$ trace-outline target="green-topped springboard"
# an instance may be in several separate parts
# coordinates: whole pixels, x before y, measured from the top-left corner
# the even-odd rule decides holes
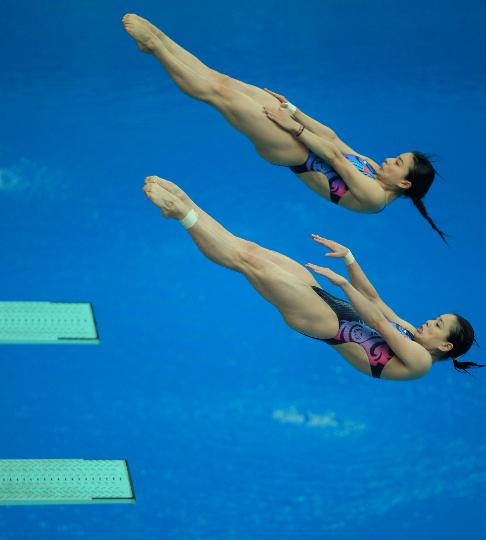
[[[0,344],[99,344],[99,338],[92,306],[88,303],[42,302],[0,302]]]
[[[95,504],[135,504],[135,497],[131,480],[128,463],[124,460],[47,459],[43,460],[29,459],[21,460],[0,460],[0,505]]]

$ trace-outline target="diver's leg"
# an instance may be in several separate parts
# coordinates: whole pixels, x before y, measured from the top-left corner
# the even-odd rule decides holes
[[[194,98],[210,104],[217,108],[234,127],[248,137],[254,145],[258,153],[266,160],[283,165],[296,165],[304,162],[308,154],[307,149],[290,134],[282,129],[266,117],[262,110],[264,104],[275,104],[275,98],[260,89],[261,97],[259,101],[239,90],[230,77],[220,74],[209,76],[203,76],[190,68],[176,57],[151,30],[149,26],[134,15],[126,15],[123,19],[123,23],[128,33],[136,40],[139,47],[154,54],[167,71],[169,75],[183,92]]]
[[[159,184],[189,206],[197,211],[199,216],[203,216],[207,223],[211,228],[214,235],[225,236],[234,240],[235,236],[230,233],[219,223],[202,209],[178,186],[172,182],[155,177],[153,177]],[[261,254],[265,254],[267,260],[273,262],[286,271],[292,274],[302,280],[309,285],[320,286],[312,274],[305,267],[294,260],[278,252],[260,246]]]
[[[150,28],[153,34],[159,39],[169,52],[182,62],[194,72],[199,74],[199,75],[208,77],[213,75],[215,76],[220,75],[216,71],[210,68],[192,54],[179,45],[153,24],[146,19],[137,15],[130,15],[137,18]]]
[[[249,84],[221,73],[209,67],[187,50],[173,40],[166,34],[151,22],[137,15],[138,18],[150,27],[151,31],[156,35],[169,52],[182,62],[194,72],[207,78],[209,77],[218,78],[228,84],[258,101],[263,105],[276,105],[278,101],[262,89],[254,85]]]
[[[321,338],[330,338],[336,334],[338,326],[337,318],[333,312],[309,286],[317,283],[310,274],[303,279],[284,269],[278,264],[270,259],[266,250],[255,244],[234,236],[221,226],[208,218],[207,214],[201,212],[197,221],[188,231],[201,252],[216,263],[244,274],[257,291],[269,302],[277,308],[289,326],[305,334]],[[186,215],[191,208],[191,203],[174,195],[174,184],[170,185],[171,191],[164,188],[164,180],[148,176],[143,190],[150,200],[160,208],[165,217],[180,219]]]
[[[208,102],[215,91],[215,86],[214,81],[207,80],[191,70],[165,49],[161,42],[150,29],[138,16],[132,14],[128,14],[123,17],[123,24],[127,32],[136,42],[138,46],[142,51],[154,54],[160,61],[166,69],[169,75],[183,92],[196,99]]]

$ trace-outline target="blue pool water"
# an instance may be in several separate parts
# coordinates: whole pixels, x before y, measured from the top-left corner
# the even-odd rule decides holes
[[[473,322],[479,343],[484,343],[484,207],[485,43],[486,5],[479,1],[401,1],[311,0],[298,4],[269,0],[231,4],[218,0],[174,2],[152,0],[133,2],[3,0],[0,69],[0,220],[2,300],[90,301],[94,305],[101,337],[100,347],[1,347],[0,458],[53,458],[128,459],[138,502],[135,506],[1,507],[0,540],[304,539],[485,538],[486,436],[484,404],[485,373],[459,374],[447,363],[436,366],[426,378],[405,384],[374,380],[355,371],[328,347],[289,330],[274,308],[257,296],[244,278],[204,259],[179,224],[163,220],[141,191],[144,177],[152,173],[176,181],[205,209],[234,233],[302,261],[329,262],[308,237],[313,231],[350,246],[387,302],[404,317],[418,324],[442,312],[459,311]],[[353,147],[377,160],[416,148],[437,154],[440,175],[425,201],[433,219],[453,236],[448,249],[408,201],[398,201],[379,216],[350,213],[319,198],[285,169],[271,166],[258,157],[250,143],[210,107],[182,95],[153,58],[140,54],[119,23],[127,10],[143,14],[212,67],[242,80],[277,90],[332,128]],[[486,362],[484,350],[473,347],[468,359]]]

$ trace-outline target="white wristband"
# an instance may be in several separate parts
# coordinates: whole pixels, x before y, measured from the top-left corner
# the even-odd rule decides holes
[[[191,209],[183,219],[179,220],[181,224],[186,228],[184,229],[190,229],[198,220],[198,215],[195,211],[194,209]]]
[[[355,262],[355,258],[350,250],[348,249],[346,254],[343,259],[344,262],[346,266],[348,266]]]
[[[297,109],[297,107],[293,104],[291,102],[287,102],[287,107],[290,113],[293,114],[294,114]]]

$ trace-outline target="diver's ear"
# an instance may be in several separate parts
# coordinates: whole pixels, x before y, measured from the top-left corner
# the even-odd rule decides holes
[[[404,179],[403,179],[398,184],[401,189],[405,190],[410,189],[412,185],[411,181]]]
[[[439,346],[439,350],[440,350],[443,352],[449,352],[452,350],[453,346],[453,344],[449,342],[446,342]]]

